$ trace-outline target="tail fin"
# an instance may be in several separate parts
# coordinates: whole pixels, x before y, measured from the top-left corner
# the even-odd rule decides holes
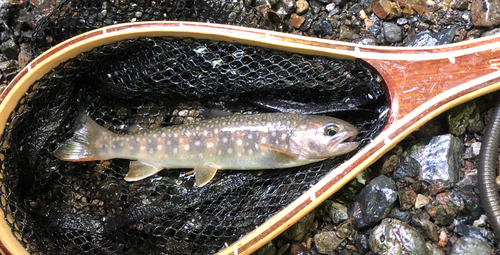
[[[99,151],[94,144],[96,140],[107,133],[112,135],[112,132],[100,126],[88,116],[82,113],[81,115],[77,120],[75,124],[76,130],[72,138],[66,141],[57,148],[53,155],[62,160],[69,161],[89,161],[102,159],[99,155]]]

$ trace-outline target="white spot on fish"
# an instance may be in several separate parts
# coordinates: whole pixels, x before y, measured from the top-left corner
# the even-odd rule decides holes
[[[284,140],[282,141],[286,140],[287,134],[285,133],[284,132],[281,136],[281,140]]]
[[[268,140],[264,137],[262,137],[260,141],[261,143],[265,144],[267,141]]]
[[[171,140],[168,140],[167,143],[167,145],[171,145]]]
[[[195,146],[200,146],[201,142],[198,140],[194,142]]]
[[[208,131],[206,130],[204,130],[203,133],[204,136],[207,136],[208,135]]]
[[[151,154],[155,154],[153,153],[155,152],[153,148],[151,148],[150,150],[149,148],[149,153]]]
[[[272,131],[271,134],[272,137],[275,137],[276,135],[276,131]]]
[[[266,155],[265,151],[261,151],[261,156],[265,156]]]
[[[204,154],[202,153],[200,153],[199,156],[199,158],[203,158]]]
[[[157,146],[157,150],[162,150],[162,145],[161,144]]]
[[[214,129],[214,134],[218,135],[217,134],[219,133],[218,129]]]
[[[242,155],[241,151],[240,153],[239,151],[237,154],[238,157],[241,157]]]
[[[162,133],[161,135],[162,137],[166,137],[166,133]],[[170,137],[170,136],[169,135],[169,137]]]
[[[233,150],[234,149],[230,148],[227,150],[228,154],[232,154]]]
[[[200,129],[200,127],[198,126],[194,129],[197,131],[201,130]]]
[[[253,139],[253,135],[251,134],[249,134],[248,137],[248,139]]]
[[[121,148],[125,147],[124,146],[124,142],[122,141],[120,141],[119,146]]]
[[[292,122],[288,121],[285,123],[289,126],[291,123]]]
[[[178,137],[178,133],[174,133],[174,138],[177,138]]]
[[[116,146],[113,142],[112,147],[113,148],[111,149],[116,150]]]
[[[173,150],[173,153],[176,154],[177,154],[178,150],[176,146]]]
[[[136,143],[137,142],[140,142],[140,138],[135,138]]]
[[[222,154],[222,150],[218,150],[217,154],[220,155]]]
[[[248,152],[251,156],[253,154],[253,150],[251,149],[249,149]]]
[[[207,148],[211,148],[215,145],[213,143],[207,143]]]
[[[134,146],[132,145],[130,145],[129,148],[130,151],[134,150]]]
[[[259,149],[259,145],[257,144],[255,144],[255,149],[258,150]]]
[[[240,139],[237,140],[237,145],[241,146],[243,143],[244,142]]]
[[[146,149],[146,147],[144,146],[140,146],[140,150],[143,151],[147,150]]]
[[[184,148],[187,152],[189,150],[189,146],[187,143],[184,147]]]
[[[191,132],[190,131],[186,131],[185,134],[185,135],[189,137],[191,134]]]
[[[149,144],[153,143],[152,142],[152,141],[149,137],[147,140],[148,145]]]
[[[228,141],[227,137],[223,137],[222,141],[223,143],[227,143]]]

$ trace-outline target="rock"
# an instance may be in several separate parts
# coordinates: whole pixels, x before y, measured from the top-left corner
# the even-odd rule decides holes
[[[328,12],[330,13],[331,12],[336,8],[336,4],[335,3],[331,3],[329,4],[325,7],[327,11]],[[336,15],[334,14],[330,14],[330,16],[332,15]]]
[[[452,42],[457,31],[453,28],[449,28],[440,32],[436,33],[432,33],[428,30],[423,30],[425,31],[420,32],[411,39],[407,44],[408,47],[414,47],[431,46],[442,45],[447,44]]]
[[[283,239],[296,242],[300,242],[304,239],[311,228],[313,224],[315,211],[312,211],[302,218],[296,223],[286,230],[281,235]]]
[[[322,4],[315,0],[310,0],[309,3],[310,8],[313,14],[319,14],[320,10],[321,12]]]
[[[381,19],[385,20],[389,20],[395,18],[399,18],[402,14],[402,12],[400,6],[396,3],[389,0],[373,0],[371,3],[371,8],[376,15],[377,16]]]
[[[322,20],[318,22],[319,27],[324,34],[328,35],[332,35],[333,33],[333,29],[329,21],[327,20]]]
[[[303,244],[297,243],[293,243],[290,249],[289,255],[313,255],[314,253],[310,250],[302,245]]]
[[[453,245],[450,254],[453,255],[471,255],[486,254],[490,254],[492,253],[492,249],[490,245],[485,241],[477,238],[469,237],[460,237]]]
[[[459,10],[462,11],[467,10],[467,9],[469,5],[469,1],[467,0],[455,0],[455,4],[454,7]]]
[[[472,170],[466,173],[464,177],[460,182],[456,184],[453,190],[462,200],[464,203],[464,212],[466,218],[469,223],[473,222],[475,220],[479,219],[484,212],[481,203],[480,196],[478,188],[478,178],[477,171]]]
[[[496,26],[500,24],[500,1],[496,0],[473,0],[471,6],[471,16],[473,24],[477,27],[492,27]]]
[[[430,221],[430,217],[429,214],[422,210],[418,210],[413,217],[411,223],[412,226],[419,228],[423,230],[423,234],[425,238],[435,242],[439,241],[439,229],[435,224]]]
[[[349,27],[345,26],[341,26],[340,29],[339,34],[339,38],[340,40],[349,41],[353,41],[359,38],[361,38],[360,37],[359,33],[356,33],[352,31]]]
[[[459,219],[455,219],[453,225],[455,226],[454,231],[456,233],[460,236],[467,236],[476,238],[481,239],[487,239],[491,240],[495,239],[495,236],[493,232],[489,229],[474,226],[468,225],[466,224],[464,220]]]
[[[467,127],[467,131],[471,133],[477,133],[482,132],[485,126],[479,110],[477,109],[476,108],[471,116],[470,115],[469,122]]]
[[[313,21],[313,15],[311,14],[309,14],[305,16],[305,20],[302,24],[300,28],[301,31],[304,32],[308,30],[310,29],[308,28],[310,28]]]
[[[444,135],[433,137],[429,143],[429,144],[422,148],[418,146],[411,149],[410,156],[417,160],[421,166],[421,175],[420,173],[421,180],[431,184],[438,183],[443,185],[446,187],[451,187],[458,181],[460,172],[460,159],[464,150],[464,145],[460,140],[452,135],[448,134],[449,135]]]
[[[297,15],[298,14],[293,13],[290,18],[290,21],[293,27],[298,28],[300,28],[304,21],[305,21],[305,17]]]
[[[398,191],[398,194],[400,205],[401,210],[406,210],[410,209],[415,205],[417,194],[411,189],[404,189],[406,190],[402,190]]]
[[[421,170],[421,169],[420,165],[418,161],[411,157],[405,157],[400,160],[400,162],[393,173],[391,177],[393,180],[398,181],[403,179],[407,177],[414,178],[418,176]]]
[[[451,224],[458,213],[459,212],[464,209],[464,204],[461,198],[453,192],[445,192],[437,195],[435,200],[427,205],[426,209],[430,216],[435,220],[436,224],[443,225],[447,225]]]
[[[358,251],[360,254],[364,254],[368,252],[369,250],[369,246],[368,239],[367,235],[361,234],[360,234],[356,236],[355,246]]]
[[[357,208],[355,207],[350,210],[348,209],[348,214],[351,219],[356,219],[352,223],[357,227],[366,224],[374,224],[385,218],[391,211],[397,198],[397,193],[395,190],[395,186],[388,177],[381,175],[372,180],[366,187],[362,189],[358,197],[359,205],[359,213],[361,217],[357,219],[355,212],[357,212],[352,210]]]
[[[276,11],[279,15],[287,15],[295,11],[296,8],[296,4],[295,0],[280,0],[278,3],[278,7]]]
[[[378,170],[380,174],[387,174],[393,171],[397,167],[399,159],[399,155],[397,155],[390,153],[386,153],[385,155],[374,164],[374,168],[379,168],[376,170]]]
[[[336,233],[338,237],[343,239],[345,238],[349,238],[350,236],[354,236],[356,233],[356,231],[351,221],[346,221],[342,223],[337,227],[337,231]]]
[[[1,52],[2,52],[7,59],[17,60],[18,58],[19,50],[20,50],[18,46],[16,44],[13,39],[9,39],[1,44],[0,47]]]
[[[426,247],[428,251],[428,254],[426,255],[444,255],[444,254],[443,250],[435,246],[430,242],[426,242]]]
[[[391,212],[389,216],[391,218],[393,218],[399,220],[403,222],[407,222],[411,219],[412,215],[410,211],[402,211],[397,208],[394,208]]]
[[[425,255],[427,252],[424,241],[420,234],[411,226],[405,223],[395,219],[384,219],[381,224],[375,227],[369,237],[369,245],[372,251],[377,254],[402,254]]]
[[[424,207],[426,205],[430,202],[429,198],[421,194],[418,194],[416,200],[415,204],[415,208],[419,209],[420,208]]]
[[[296,3],[296,8],[295,12],[300,15],[306,13],[309,9],[309,3],[305,0],[298,0]]]
[[[469,102],[461,105],[454,108],[447,112],[447,118],[449,130],[451,134],[458,136],[464,134],[469,123],[469,120],[472,114],[476,107],[474,100]]]
[[[343,238],[339,238],[334,231],[326,231],[315,235],[314,237],[314,241],[316,245],[316,247],[319,253],[323,254],[327,254],[333,252],[344,239]]]
[[[324,208],[327,213],[334,224],[338,224],[340,222],[348,219],[347,211],[347,207],[341,204],[330,201],[329,202],[328,200],[324,202],[325,206]]]
[[[276,253],[276,248],[272,242],[272,241],[266,244],[253,253],[255,255],[275,255]]]
[[[384,22],[383,25],[383,33],[386,41],[390,43],[393,43],[401,41],[402,37],[402,28],[395,24],[390,22]]]

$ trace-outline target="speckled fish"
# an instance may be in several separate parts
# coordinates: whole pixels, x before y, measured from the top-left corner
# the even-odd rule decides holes
[[[77,122],[76,130],[72,138],[61,144],[54,154],[57,158],[67,161],[86,161],[119,158],[132,160],[125,180],[130,181],[141,180],[154,174],[163,169],[192,168],[195,175],[196,185],[201,186],[210,181],[218,169],[230,169],[247,170],[287,168],[319,161],[354,150],[359,144],[353,140],[357,134],[356,128],[347,122],[332,117],[283,113],[269,113],[265,114],[238,114],[201,121],[197,123],[179,125],[141,131],[125,135],[116,134],[100,126],[86,115],[82,115]]]

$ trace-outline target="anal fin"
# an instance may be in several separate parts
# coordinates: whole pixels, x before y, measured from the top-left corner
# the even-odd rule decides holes
[[[164,167],[157,166],[150,164],[138,161],[131,161],[129,165],[129,171],[124,179],[127,181],[136,181],[141,180],[155,174],[163,169]]]
[[[193,170],[185,174],[188,174],[195,173],[195,176],[196,186],[199,187],[203,186],[211,180],[214,176],[218,169],[218,168],[213,166],[203,165],[196,164]]]

